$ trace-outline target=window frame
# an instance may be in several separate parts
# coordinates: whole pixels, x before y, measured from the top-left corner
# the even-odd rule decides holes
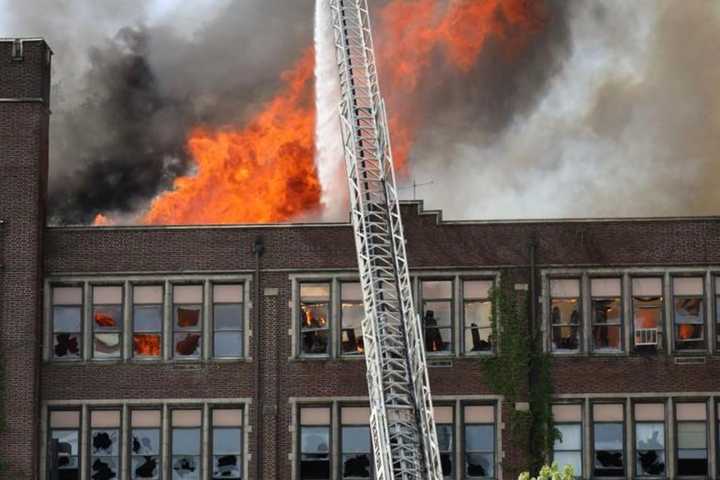
[[[595,355],[620,355],[625,353],[625,336],[624,329],[626,320],[624,311],[625,307],[624,297],[623,293],[627,287],[622,276],[607,276],[600,275],[589,277],[589,299],[590,315],[589,324],[590,328],[589,343],[589,350]],[[619,323],[597,323],[595,316],[595,301],[606,301],[609,300],[617,300],[619,303]],[[596,346],[595,335],[596,328],[604,326],[619,328],[619,347],[616,349],[601,350]],[[615,297],[601,295],[595,296],[593,292],[592,284],[593,280],[615,280],[619,281],[620,291],[619,296]],[[582,286],[581,284],[580,295],[582,298]],[[581,335],[581,343],[583,343]]]
[[[668,441],[670,432],[668,430],[668,420],[666,410],[666,399],[661,399],[656,401],[645,401],[633,402],[631,405],[632,426],[631,431],[631,447],[633,452],[632,467],[632,471],[637,479],[648,480],[663,480],[669,478],[670,468],[670,455],[668,449]],[[640,450],[637,444],[638,439],[637,430],[637,425],[644,424],[663,424],[663,450],[665,466],[664,474],[660,475],[644,475],[639,472],[637,467],[639,462],[638,453]],[[637,420],[635,410],[637,405],[642,405],[644,404],[662,404],[664,412],[663,420]]]
[[[49,306],[48,310],[49,324],[48,360],[52,362],[59,362],[63,363],[70,362],[84,362],[86,353],[85,350],[85,341],[86,305],[85,284],[57,283],[50,283],[49,288]],[[79,351],[77,358],[70,358],[58,357],[55,353],[55,342],[57,334],[55,330],[55,307],[68,308],[79,308],[80,312],[80,332],[57,332],[77,335]],[[79,288],[81,293],[81,302],[79,305],[75,304],[55,304],[53,300],[53,292],[55,288]]]
[[[498,423],[498,408],[497,404],[464,402],[460,406],[461,410],[460,414],[461,428],[461,449],[460,456],[462,460],[462,471],[459,470],[460,464],[456,469],[456,477],[458,473],[463,480],[474,480],[479,479],[496,480],[498,478],[498,471],[501,467],[498,462],[499,458],[498,445],[499,432]],[[469,453],[476,453],[481,454],[490,452],[477,450],[468,451],[467,446],[467,426],[487,426],[493,427],[493,438],[492,443],[493,449],[492,453],[493,461],[493,475],[483,477],[466,475],[466,465],[467,461],[466,456]],[[492,423],[482,422],[466,422],[465,408],[474,406],[489,407],[493,408],[493,415],[494,419]]]
[[[210,295],[211,295],[209,308],[210,316],[209,322],[210,322],[209,330],[212,335],[209,342],[210,350],[208,353],[209,358],[221,361],[242,360],[247,358],[247,329],[248,316],[246,310],[248,298],[247,287],[247,282],[243,281],[233,282],[217,282],[210,282]],[[221,330],[217,330],[215,319],[215,309],[217,305],[230,305],[239,307],[240,315],[240,327],[235,329]],[[241,337],[241,351],[239,355],[229,355],[217,356],[215,349],[215,338],[218,333],[240,333]],[[240,303],[236,302],[216,302],[214,292],[215,286],[240,286],[242,289],[242,299]]]
[[[450,451],[439,449],[442,464],[442,454],[448,454],[451,460],[452,472],[450,476],[443,476],[443,480],[452,480],[458,477],[459,472],[457,463],[458,449],[457,421],[456,414],[457,409],[455,403],[445,403],[441,402],[437,403],[434,403],[434,408],[451,408],[451,423],[443,422],[436,422],[436,431],[438,426],[449,426],[451,433]],[[440,447],[439,442],[438,443],[438,447]]]
[[[362,298],[359,300],[344,300],[342,293],[344,284],[351,284],[356,283],[360,285],[361,293],[362,295],[362,286],[359,279],[355,280],[339,278],[337,282],[337,294],[338,300],[337,305],[337,335],[335,335],[338,347],[337,350],[338,356],[344,358],[357,359],[361,359],[365,357],[364,340],[364,334],[361,323],[361,333],[363,340],[363,351],[349,352],[344,352],[343,347],[342,334],[345,329],[343,323],[344,318],[343,305],[348,304],[355,306],[363,306],[363,316],[364,314],[364,301]]]
[[[333,331],[332,333],[334,315],[333,300],[333,278],[297,278],[295,284],[297,291],[297,297],[294,303],[295,308],[293,324],[296,326],[297,335],[296,344],[297,353],[296,357],[304,359],[325,359],[333,357]],[[325,327],[321,328],[316,328],[304,329],[302,324],[303,304],[313,305],[327,303],[327,322]],[[303,333],[321,331],[326,332],[327,344],[327,351],[324,353],[305,353],[303,349]],[[303,302],[302,289],[302,284],[309,285],[327,285],[328,289],[328,294],[326,302]]]
[[[345,453],[343,450],[343,429],[346,427],[367,427],[368,431],[369,450],[367,453],[370,460],[369,469],[370,475],[368,478],[372,480],[375,478],[374,469],[374,463],[372,439],[369,415],[367,424],[347,424],[343,423],[343,408],[367,408],[369,414],[371,414],[369,404],[339,404],[337,449],[338,454],[337,469],[337,476],[338,480],[358,480],[365,477],[344,477],[344,459]],[[331,470],[332,468],[332,460],[331,462]]]
[[[562,425],[579,426],[580,430],[580,450],[556,450],[553,442],[551,454],[551,458],[555,461],[554,457],[556,452],[563,452],[580,453],[580,466],[584,471],[584,450],[585,446],[584,433],[583,422],[582,420],[573,422],[569,421],[553,422],[553,426]],[[583,472],[575,472],[574,478],[578,479],[583,478]],[[557,465],[562,469],[565,465]]]
[[[207,332],[205,332],[205,321],[206,293],[205,283],[201,282],[193,282],[185,283],[177,282],[175,283],[171,282],[170,285],[171,290],[170,294],[171,320],[171,357],[173,361],[180,362],[196,362],[204,360],[206,353],[204,343]],[[198,347],[199,351],[197,355],[189,356],[182,356],[177,353],[177,346],[176,335],[184,333],[187,334],[199,334]],[[181,329],[177,324],[179,307],[198,307],[199,313],[198,329]],[[201,303],[177,303],[175,297],[175,287],[199,287],[201,292]]]
[[[246,479],[246,451],[247,446],[246,429],[247,427],[246,410],[244,405],[234,405],[219,404],[215,405],[208,405],[208,429],[207,458],[208,464],[205,472],[208,478],[212,478],[214,471],[214,459],[215,455],[214,446],[214,435],[215,427],[213,419],[213,412],[216,410],[241,410],[241,424],[239,427],[235,426],[219,426],[218,429],[240,429],[240,440],[241,442],[239,455],[240,457],[240,480]],[[201,443],[201,453],[202,451],[202,441]]]
[[[127,293],[124,284],[120,283],[92,283],[88,285],[90,292],[90,300],[89,311],[90,309],[89,327],[90,345],[88,351],[89,358],[94,362],[122,362],[125,358],[125,335],[126,331],[125,318],[125,306]],[[95,319],[95,309],[105,307],[119,307],[120,311],[120,328],[115,328],[111,330],[98,330]],[[97,357],[95,351],[96,334],[111,334],[118,335],[119,341],[119,355],[112,357]],[[119,304],[95,303],[95,289],[98,288],[111,287],[120,288],[121,298]]]
[[[671,344],[672,350],[675,354],[684,355],[703,354],[707,352],[708,348],[708,331],[707,306],[708,296],[705,273],[693,274],[688,274],[680,273],[671,275],[670,280],[670,291],[672,299],[672,305],[671,309],[672,317],[672,322]],[[694,299],[699,297],[696,295],[676,295],[674,289],[675,281],[679,278],[697,278],[701,280],[703,289],[700,297],[702,304],[700,310],[703,321],[700,325],[702,325],[703,339],[697,343],[703,345],[699,348],[694,348],[686,349],[678,348],[678,336],[677,332],[679,325],[684,325],[677,323],[676,299]]]
[[[316,427],[323,427],[328,429],[328,476],[329,480],[334,480],[334,475],[336,468],[334,469],[335,459],[333,454],[335,450],[335,434],[334,417],[336,408],[333,404],[303,403],[297,405],[295,409],[297,431],[295,443],[296,453],[295,457],[294,477],[298,480],[302,480],[302,457],[303,453],[302,446],[302,433],[304,426],[311,428]],[[321,408],[328,410],[329,418],[329,424],[323,425],[303,425],[302,420],[302,409]]]
[[[126,422],[127,426],[127,434],[125,440],[127,443],[127,478],[133,480],[132,461],[134,456],[144,456],[134,454],[130,445],[133,440],[133,430],[135,430],[132,423],[132,413],[136,411],[148,411],[159,412],[160,416],[160,426],[156,427],[137,427],[137,429],[151,430],[158,430],[159,434],[159,453],[156,455],[159,460],[158,470],[160,480],[165,479],[166,471],[167,466],[163,464],[163,446],[166,441],[163,425],[164,421],[164,410],[162,406],[144,405],[140,406],[128,406],[127,413],[128,417]],[[170,418],[168,419],[169,433],[171,434]],[[168,415],[170,415],[171,409],[167,409]],[[167,457],[172,457],[171,452]]]
[[[435,277],[419,275],[417,278],[418,288],[417,303],[419,307],[421,322],[423,344],[425,348],[425,352],[426,356],[437,357],[447,356],[445,357],[457,356],[458,350],[455,339],[456,331],[456,308],[457,304],[456,291],[456,277],[441,276]],[[449,331],[449,342],[450,347],[448,350],[432,351],[427,349],[427,328],[425,322],[426,303],[449,303],[449,314],[450,312],[449,326],[434,326],[439,331]],[[427,282],[450,282],[450,297],[426,298],[423,292],[423,284]]]
[[[712,465],[711,458],[711,431],[709,417],[711,413],[706,400],[697,400],[682,398],[674,398],[672,403],[673,413],[673,429],[674,437],[673,460],[674,472],[677,479],[705,479],[710,477]],[[703,423],[705,428],[705,450],[706,472],[704,475],[679,475],[680,450],[679,439],[679,425],[682,423]],[[701,404],[705,406],[705,418],[704,422],[700,420],[678,420],[678,415],[677,413],[679,404]]]
[[[77,478],[82,480],[82,473],[85,460],[85,454],[83,446],[83,438],[84,432],[83,426],[84,422],[83,413],[83,409],[79,407],[52,407],[47,409],[46,422],[47,427],[46,440],[46,445],[50,446],[53,436],[54,431],[77,431],[77,458]],[[78,425],[74,428],[53,428],[51,420],[53,412],[74,412],[78,414]],[[51,480],[54,466],[51,461],[50,448],[45,449],[45,463],[46,467],[45,476],[47,480]]]
[[[199,440],[198,469],[199,467],[198,478],[201,480],[205,479],[205,475],[207,474],[206,467],[203,462],[204,454],[207,448],[204,444],[203,433],[205,426],[204,412],[205,408],[204,404],[199,404],[195,405],[174,405],[166,410],[168,417],[167,421],[168,427],[167,450],[168,454],[167,456],[168,464],[164,466],[162,479],[172,479],[173,475],[173,460],[175,456],[188,456],[183,454],[176,455],[173,450],[174,445],[173,438],[173,434],[175,430],[199,430]],[[181,426],[175,427],[173,420],[173,411],[197,411],[200,415],[200,422],[198,426]]]
[[[632,322],[628,319],[631,337],[631,347],[634,352],[642,351],[646,348],[651,348],[642,345],[638,346],[636,334],[637,329],[635,322],[635,314],[638,302],[640,298],[656,298],[654,297],[643,297],[634,293],[633,282],[636,279],[656,279],[660,281],[660,319],[657,327],[655,351],[659,351],[663,349],[664,343],[667,336],[666,328],[667,314],[666,282],[663,274],[654,274],[650,273],[646,274],[638,273],[630,276],[628,285],[630,302],[630,314],[632,317]]]
[[[626,404],[624,400],[616,402],[598,402],[590,403],[590,418],[591,424],[590,429],[590,472],[587,472],[590,479],[600,479],[623,480],[627,478],[629,469],[627,447],[627,419]],[[595,476],[595,470],[596,450],[595,432],[597,424],[619,424],[621,425],[622,439],[621,438],[623,461],[623,474],[619,476]],[[594,418],[594,408],[598,405],[622,405],[623,418],[622,421],[596,421]]]
[[[148,283],[130,282],[129,289],[132,293],[130,305],[129,334],[130,344],[129,353],[129,360],[141,362],[157,362],[162,361],[165,357],[165,344],[166,332],[165,319],[167,312],[166,301],[166,286],[164,282]],[[135,311],[136,307],[158,307],[159,305],[161,314],[159,331],[137,331],[135,327]],[[160,351],[157,357],[138,356],[135,352],[135,335],[160,335]],[[135,287],[159,287],[161,290],[161,303],[147,303],[139,304],[135,303]]]
[[[585,294],[582,273],[575,275],[547,275],[547,322],[548,328],[547,347],[547,351],[554,355],[581,355],[585,353],[584,343],[585,335],[586,335],[584,322],[585,323],[584,300],[583,295]],[[577,341],[578,345],[576,349],[554,349],[554,330],[563,326],[571,327],[575,324],[554,324],[552,316],[553,300],[556,299],[565,300],[576,299],[576,310],[579,315],[578,323],[575,327],[577,328]],[[557,297],[553,296],[552,287],[553,280],[575,280],[578,284],[578,297]]]
[[[471,356],[480,356],[493,355],[497,353],[497,339],[493,339],[492,315],[494,314],[494,308],[492,294],[493,289],[497,287],[496,278],[487,278],[459,277],[461,302],[460,308],[461,326],[462,333],[460,336],[460,348],[462,355]],[[468,327],[467,322],[466,305],[474,303],[483,303],[484,301],[490,304],[490,327]],[[466,332],[473,329],[471,328],[490,329],[490,349],[477,351],[469,350],[466,341]],[[465,297],[465,283],[470,282],[491,282],[490,289],[486,298],[476,297]],[[497,327],[495,334],[500,335]]]
[[[117,474],[116,479],[122,477],[122,465],[123,459],[126,455],[125,440],[123,433],[123,425],[124,421],[123,414],[123,408],[120,406],[93,406],[88,409],[86,430],[85,434],[87,439],[87,455],[85,455],[87,472],[87,478],[92,478],[93,466],[93,458],[99,457],[93,455],[92,450],[93,430],[117,430],[117,441],[118,453],[115,458],[117,459]],[[99,427],[95,428],[92,424],[93,412],[118,412],[120,421],[118,427]]]

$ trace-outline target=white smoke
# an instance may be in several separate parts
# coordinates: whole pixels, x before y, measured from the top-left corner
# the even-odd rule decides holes
[[[329,220],[346,219],[348,214],[348,194],[345,173],[342,139],[338,108],[341,94],[336,62],[331,18],[328,0],[316,0],[314,33],[315,69],[316,127],[315,125],[316,163],[320,182],[322,186],[321,201],[324,207],[324,219]]]

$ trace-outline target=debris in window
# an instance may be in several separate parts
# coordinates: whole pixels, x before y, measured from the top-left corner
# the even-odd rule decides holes
[[[199,325],[200,311],[198,308],[190,308],[178,307],[177,312],[177,323],[179,327],[184,328],[193,327]]]
[[[79,344],[77,335],[64,333],[60,333],[55,335],[56,341],[54,349],[54,353],[56,357],[63,357],[67,356],[74,357],[79,357]]]
[[[200,340],[200,335],[196,334],[192,334],[188,333],[183,340],[177,341],[176,346],[176,351],[179,355],[190,356],[197,354]]]

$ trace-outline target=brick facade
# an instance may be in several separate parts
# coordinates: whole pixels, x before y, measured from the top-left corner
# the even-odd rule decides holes
[[[256,478],[257,433],[262,444],[261,478],[293,479],[296,457],[296,403],[304,399],[317,402],[367,397],[364,362],[348,358],[298,359],[294,353],[293,276],[352,275],[356,270],[354,243],[350,224],[183,227],[44,227],[45,182],[47,175],[47,46],[41,41],[24,42],[23,61],[12,60],[13,42],[0,41],[0,194],[1,244],[0,297],[2,329],[0,335],[6,373],[5,404],[9,428],[0,434],[1,458],[10,464],[5,478],[36,479],[43,471],[44,418],[47,406],[93,404],[133,405],[144,400],[198,402],[249,399],[247,478]],[[451,276],[487,272],[506,275],[521,289],[530,283],[529,244],[537,242],[537,311],[542,313],[545,301],[540,280],[553,270],[622,272],[702,269],[711,286],[720,271],[720,218],[498,222],[444,222],[438,212],[424,212],[420,202],[403,204],[403,219],[413,274]],[[252,304],[246,326],[251,331],[248,359],[223,361],[206,358],[193,362],[162,361],[146,363],[131,360],[60,362],[48,360],[48,296],[43,287],[54,282],[124,281],[128,278],[162,279],[169,276],[200,278],[214,275],[243,275],[251,280],[245,284]],[[619,355],[580,354],[553,358],[554,389],[559,398],[589,399],[593,394],[624,400],[637,393],[662,397],[693,392],[716,403],[720,394],[720,352],[712,337],[701,354],[679,355],[668,349],[652,355],[637,355],[629,346]],[[430,369],[431,389],[440,402],[497,398],[484,380],[477,358],[456,353]],[[506,459],[519,456],[504,434],[502,449]],[[258,262],[253,245],[261,237],[266,251]],[[510,405],[501,405],[500,431],[508,421]],[[687,356],[703,362],[679,366],[675,360]],[[539,313],[538,324],[547,330],[545,315]],[[707,319],[708,337],[714,330],[713,319]],[[708,292],[707,303],[715,297]]]

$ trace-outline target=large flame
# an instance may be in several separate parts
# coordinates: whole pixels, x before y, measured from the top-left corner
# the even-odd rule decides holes
[[[310,48],[292,69],[283,74],[283,87],[245,127],[213,130],[199,126],[190,133],[187,143],[196,167],[194,174],[176,179],[173,190],[158,195],[141,221],[147,224],[276,223],[319,213],[321,189],[314,160],[315,149],[313,142],[315,111],[312,95],[313,52]],[[377,51],[380,71],[383,75],[385,94],[389,97],[390,125],[396,167],[402,174],[411,150],[414,133],[419,127],[412,112],[406,111],[394,99],[411,96],[426,75],[439,53],[447,64],[462,73],[471,70],[488,39],[494,38],[510,58],[529,44],[533,34],[541,29],[546,19],[543,2],[521,0],[393,0],[379,11]],[[106,223],[106,218],[100,215],[96,223]]]

